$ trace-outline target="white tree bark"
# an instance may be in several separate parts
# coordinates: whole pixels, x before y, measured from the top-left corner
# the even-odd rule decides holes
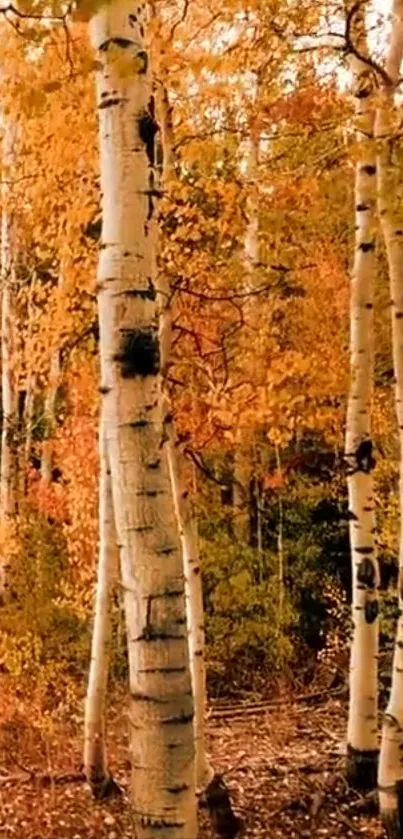
[[[94,621],[88,686],[85,707],[84,756],[84,770],[95,798],[100,799],[108,797],[116,788],[108,772],[106,755],[105,724],[108,676],[111,646],[111,620],[110,611],[112,590],[118,576],[119,558],[112,500],[111,475],[106,449],[104,422],[101,417],[100,430],[100,476],[99,499],[99,551]]]
[[[369,66],[352,53],[350,60],[356,116],[357,154],[355,193],[356,227],[355,254],[351,280],[350,324],[350,387],[348,400],[345,457],[347,465],[353,586],[353,633],[350,666],[350,695],[348,725],[348,778],[351,785],[360,788],[370,788],[376,785],[376,773],[378,749],[377,734],[377,701],[378,603],[379,574],[374,541],[375,523],[375,508],[372,471],[374,465],[371,437],[371,412],[373,369],[373,285],[376,269],[376,149],[374,139],[375,94],[373,74]],[[357,8],[351,26],[351,33],[354,44],[360,54],[367,54],[365,15],[366,9],[365,4]]]
[[[61,374],[61,353],[59,347],[55,345],[51,354],[48,385],[44,403],[44,417],[45,429],[44,438],[42,443],[41,464],[41,476],[43,481],[48,484],[52,481],[53,439],[55,431],[55,419],[56,403]],[[57,292],[59,296],[59,306],[60,304],[60,295],[63,289],[64,282],[63,269],[61,265],[59,273]]]
[[[41,476],[43,481],[48,484],[52,481],[52,440],[55,430],[55,414],[57,394],[60,381],[61,368],[60,357],[60,350],[56,347],[52,352],[49,375],[48,389],[45,397],[44,408],[45,433],[42,445],[41,466]]]
[[[163,157],[162,159],[163,165],[163,180],[165,185],[172,178],[175,169],[174,146],[174,134],[172,112],[172,107],[169,100],[168,90],[161,81],[157,89],[157,109],[161,132]]]
[[[194,706],[194,729],[196,788],[198,793],[203,792],[215,776],[207,757],[205,743],[205,723],[206,693],[204,615],[202,583],[197,534],[197,525],[190,508],[188,494],[184,485],[181,466],[181,453],[178,448],[173,421],[168,427],[168,460],[172,490],[181,546],[185,580],[185,593],[190,664]],[[163,151],[163,185],[167,185],[174,172],[174,167],[172,111],[166,88],[160,85],[158,105],[162,131]],[[161,274],[158,281],[161,302],[160,337],[162,369],[166,377],[169,366],[171,338],[171,296]],[[167,409],[169,405],[169,398],[167,394]]]
[[[260,140],[259,133],[252,127],[247,143],[245,165],[245,172],[247,184],[250,191],[247,203],[247,224],[244,243],[245,293],[253,290],[256,266],[259,260],[259,232],[258,205],[254,192],[258,175]],[[250,500],[250,486],[253,475],[253,446],[244,440],[249,434],[239,425],[236,438],[234,457],[233,503],[234,511],[234,533],[241,542],[250,543],[251,535],[249,506]],[[245,302],[244,311],[247,312],[247,303]]]
[[[285,578],[285,562],[284,539],[284,510],[282,490],[280,485],[278,492],[278,519],[277,542],[278,566],[279,600],[279,615],[278,613],[280,631],[283,625],[284,612]],[[280,448],[276,442],[275,446],[276,464],[278,477],[281,479],[282,470]]]
[[[150,59],[145,40],[146,5],[120,0],[99,9],[91,21],[91,34],[98,61],[98,102],[100,118],[101,179],[103,214],[103,232],[98,275],[102,385],[108,454],[111,469],[113,502],[119,542],[122,547],[122,583],[124,590],[130,673],[130,709],[133,818],[137,839],[196,839],[197,827],[194,773],[193,706],[188,654],[182,561],[166,457],[167,430],[171,417],[163,412],[155,275],[156,248],[155,233],[155,136],[154,103],[151,93]]]
[[[199,794],[206,789],[215,775],[206,755],[204,717],[205,719],[206,693],[204,613],[201,576],[196,523],[192,516],[189,504],[188,493],[181,478],[180,465],[173,427],[171,427],[169,440],[168,457],[173,494],[182,550],[185,578],[185,586],[187,621],[189,644],[189,653],[194,703],[194,728],[196,776],[196,787]]]
[[[398,587],[399,609],[395,643],[391,692],[383,720],[378,778],[380,810],[389,837],[403,837],[403,822],[401,816],[403,805],[403,281],[403,212],[402,208],[403,192],[402,167],[396,161],[393,147],[396,140],[392,137],[396,131],[395,91],[398,83],[403,55],[403,0],[393,0],[393,22],[385,69],[390,81],[384,84],[380,95],[376,121],[378,190],[378,204],[381,226],[387,254],[391,294],[392,336],[396,410],[400,441],[400,483],[399,487],[400,507],[399,583]]]
[[[4,128],[3,147],[3,163],[2,196],[3,203],[1,239],[1,325],[2,403],[2,428],[0,478],[0,521],[4,524],[11,522],[16,510],[17,452],[17,424],[18,404],[14,365],[15,361],[14,349],[15,311],[14,301],[15,295],[15,270],[15,261],[12,211],[10,205],[10,180],[14,166],[16,135],[16,128],[6,123]],[[0,560],[0,597],[4,597],[7,593],[9,564],[8,556],[2,553]]]

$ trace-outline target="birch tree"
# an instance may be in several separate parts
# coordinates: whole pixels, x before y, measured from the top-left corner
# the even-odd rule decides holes
[[[151,87],[150,62],[146,39],[147,7],[144,2],[135,6],[127,0],[119,0],[96,11],[89,27],[99,66],[97,92],[99,110],[103,230],[98,275],[102,392],[107,451],[111,472],[113,503],[119,542],[122,546],[122,575],[129,654],[131,753],[133,779],[131,790],[136,835],[141,839],[154,839],[163,835],[169,839],[193,839],[197,833],[194,773],[193,705],[188,656],[184,591],[180,547],[170,486],[166,450],[171,415],[163,409],[157,299],[155,283],[156,265],[155,206],[157,195],[155,180],[155,135],[157,131]]]
[[[44,415],[45,429],[44,438],[42,446],[41,469],[41,476],[44,481],[49,484],[52,479],[52,440],[55,430],[55,418],[57,396],[60,382],[61,372],[61,352],[59,347],[56,343],[51,353],[48,385],[44,403]],[[61,268],[58,283],[58,304],[60,307],[60,299],[63,288],[63,272]]]
[[[15,280],[14,223],[10,197],[11,193],[10,182],[14,164],[16,139],[16,128],[7,122],[4,127],[3,146],[2,193],[1,268],[1,358],[2,374],[1,378],[2,396],[2,425],[0,479],[0,521],[7,525],[11,521],[16,509],[16,457],[16,437],[18,402],[14,368],[15,362]],[[0,596],[4,598],[8,585],[8,576],[9,564],[7,555],[3,552],[0,561]]]
[[[109,774],[107,767],[105,725],[105,714],[107,694],[107,687],[112,636],[111,617],[110,613],[112,588],[117,579],[119,560],[112,499],[111,474],[107,456],[104,423],[101,417],[100,428],[100,474],[99,497],[99,550],[94,620],[89,677],[85,709],[84,760],[85,773],[95,799],[104,799],[118,792],[118,787]]]
[[[376,148],[374,139],[375,93],[373,73],[369,65],[359,57],[367,55],[366,21],[366,3],[347,6],[347,17],[352,46],[350,54],[350,66],[355,107],[355,121],[357,137],[357,155],[355,189],[356,232],[354,261],[352,266],[350,309],[350,387],[348,399],[345,456],[347,466],[353,587],[352,619],[353,627],[350,667],[350,694],[348,724],[348,758],[347,773],[350,784],[358,788],[370,788],[375,785],[378,753],[377,730],[378,585],[379,575],[375,549],[375,513],[372,471],[374,464],[371,435],[371,411],[373,368],[373,286],[376,269],[375,237],[376,213]]]
[[[400,514],[399,577],[398,591],[399,609],[395,643],[391,691],[388,704],[383,718],[382,736],[378,777],[380,810],[388,835],[392,837],[403,837],[402,807],[403,803],[403,575],[403,367],[403,219],[402,203],[403,195],[401,150],[399,155],[399,141],[396,137],[397,124],[395,102],[395,92],[399,79],[403,53],[403,0],[394,0],[392,8],[393,20],[385,68],[387,74],[382,78],[376,122],[376,133],[378,153],[377,170],[379,215],[387,256],[391,295],[392,342],[395,383],[395,400],[400,442],[400,480],[399,484]]]
[[[176,435],[174,421],[168,425],[169,438],[167,450],[171,484],[181,547],[184,572],[189,655],[194,706],[194,727],[196,790],[204,793],[215,775],[207,758],[205,743],[205,728],[206,684],[204,650],[204,616],[202,583],[197,536],[197,526],[191,512],[188,495],[184,482],[180,451]],[[174,174],[174,136],[171,107],[166,86],[159,85],[158,108],[162,137],[162,157],[163,161],[162,174],[163,184],[167,189]],[[172,330],[171,295],[161,270],[158,282],[161,311],[160,326],[161,357],[163,374],[165,379],[169,368]],[[166,404],[169,405],[169,398],[166,391]]]
[[[46,483],[50,483],[52,478],[52,438],[55,427],[55,414],[57,394],[60,378],[61,369],[60,358],[60,351],[57,346],[53,351],[51,359],[49,375],[48,389],[45,396],[44,407],[45,433],[42,447],[41,468],[41,474],[42,478]]]
[[[244,245],[245,292],[253,291],[253,281],[259,257],[259,231],[258,206],[255,192],[258,174],[259,156],[259,134],[252,125],[247,143],[245,159],[245,173],[249,194],[247,204],[247,222]],[[251,535],[250,531],[249,508],[250,499],[249,497],[250,485],[253,475],[253,447],[245,441],[245,429],[239,423],[234,458],[233,502],[235,511],[234,529],[238,539],[242,542],[249,543]],[[258,80],[256,82],[256,100],[259,88]]]

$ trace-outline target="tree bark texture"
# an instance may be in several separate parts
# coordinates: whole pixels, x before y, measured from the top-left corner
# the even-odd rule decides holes
[[[383,722],[378,778],[380,812],[389,837],[403,837],[403,609],[403,536],[402,532],[403,514],[403,214],[402,205],[403,193],[402,168],[396,160],[395,149],[397,120],[395,97],[403,55],[403,0],[393,0],[393,20],[385,69],[390,83],[384,83],[379,96],[375,130],[378,152],[377,169],[379,217],[387,255],[391,295],[392,341],[395,382],[395,402],[400,441],[400,479],[399,483],[400,513],[399,578],[398,588],[399,608],[395,642],[391,691]]]
[[[102,390],[116,527],[122,552],[121,576],[124,593],[130,672],[130,710],[133,818],[137,839],[195,839],[197,830],[194,772],[193,705],[189,665],[182,561],[167,461],[168,426],[173,417],[164,410],[163,402],[156,276],[156,212],[155,137],[157,130],[151,85],[150,58],[146,39],[147,5],[118,0],[99,9],[91,21],[91,33],[99,68],[98,72],[103,228],[98,275]]]
[[[378,587],[379,573],[375,547],[375,505],[373,485],[373,447],[371,437],[371,411],[373,380],[373,288],[376,271],[376,149],[374,137],[375,87],[372,69],[353,52],[349,57],[355,108],[357,155],[355,182],[355,203],[356,225],[355,250],[351,281],[350,318],[350,387],[348,399],[345,456],[347,466],[353,589],[352,617],[353,627],[350,666],[350,694],[348,724],[348,758],[347,773],[350,784],[357,788],[371,788],[376,785],[378,745],[377,738]],[[355,47],[361,55],[367,55],[366,22],[366,4],[355,8],[354,17],[351,21],[351,36]]]

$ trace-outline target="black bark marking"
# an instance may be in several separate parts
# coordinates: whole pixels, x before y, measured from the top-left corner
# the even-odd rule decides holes
[[[159,458],[157,458],[157,459],[149,461],[147,464],[147,469],[152,470],[156,470],[160,468],[161,463],[161,459]]]
[[[370,87],[364,87],[356,91],[355,96],[355,98],[361,100],[367,98],[371,95],[373,91],[372,86],[368,86]]]
[[[100,109],[104,109],[120,104],[121,100],[119,97],[112,97],[112,96],[108,98],[104,98],[101,102],[98,107]]]
[[[130,423],[130,427],[134,429],[144,428],[148,426],[149,425],[149,421],[144,419],[141,419],[133,421]]]
[[[369,558],[364,558],[360,563],[357,570],[357,580],[366,586],[371,589],[375,588],[376,582],[376,570],[373,562]]]
[[[359,212],[364,212],[369,210],[370,208],[370,204],[362,203],[360,203],[356,205],[356,211]]]
[[[395,784],[395,788],[397,801],[397,809],[386,810],[381,813],[382,822],[384,827],[386,836],[392,839],[399,839],[403,834],[403,779],[398,779]]]
[[[117,37],[110,38],[100,45],[99,50],[104,52],[107,51],[110,45],[114,45],[122,49],[126,49],[133,46],[133,41],[123,38]]]
[[[154,167],[155,159],[155,136],[159,129],[158,125],[155,119],[155,106],[154,97],[150,97],[147,110],[143,111],[138,120],[138,127],[140,138],[146,146],[146,151],[149,163],[152,168]]]
[[[378,750],[369,750],[361,751],[348,744],[347,749],[347,779],[349,784],[353,789],[360,790],[370,790],[376,788],[377,780]]]
[[[183,595],[183,589],[174,589],[176,588],[170,589],[163,589],[160,593],[155,594],[152,599],[154,600],[168,598],[181,598]]]
[[[141,61],[141,65],[139,71],[138,69],[139,74],[146,74],[148,69],[148,56],[146,50],[140,50],[137,54],[136,58]],[[144,37],[144,28],[141,24],[139,28],[141,36]]]
[[[378,615],[379,611],[379,606],[378,601],[370,601],[365,604],[365,619],[368,624],[372,624],[376,619]]]
[[[154,702],[158,704],[166,704],[169,700],[164,697],[158,697],[153,695],[149,695],[139,692],[135,691],[131,691],[130,694],[131,700],[135,701]]]
[[[121,374],[123,378],[134,378],[137,376],[145,377],[149,375],[157,375],[160,369],[160,353],[158,335],[155,329],[151,328],[147,329],[141,328],[130,330],[122,331],[121,343],[118,351],[113,358],[120,366]]]
[[[403,317],[403,312],[399,312],[401,311],[395,313],[395,318],[398,319],[402,319]]]
[[[354,549],[354,552],[359,554],[365,556],[371,555],[374,551],[374,548],[371,546],[361,546]]]
[[[182,673],[186,671],[186,666],[177,667],[173,667],[163,666],[161,667],[139,668],[137,672],[142,673],[160,673],[164,674],[177,673]]]
[[[168,792],[172,793],[173,794],[179,794],[188,790],[189,789],[189,785],[185,784],[181,784],[179,785],[172,786],[166,788]]]
[[[147,221],[150,221],[152,218],[154,210],[154,203],[153,199],[162,197],[162,192],[154,187],[154,177],[153,172],[151,169],[149,178],[150,184],[149,188],[144,194],[148,196],[148,204]]]
[[[164,832],[161,833],[162,839],[165,839],[164,833],[166,835],[168,830],[171,830],[177,828],[183,828],[184,824],[183,822],[174,821],[170,821],[141,816],[140,819],[140,824],[145,828],[149,828],[151,825],[154,830],[160,830]]]
[[[128,19],[131,27],[134,28],[137,21],[137,19],[136,15],[130,14]]]
[[[193,712],[187,713],[188,712],[183,712],[177,715],[168,717],[162,720],[162,724],[173,725],[181,725],[189,723],[193,720],[194,715]]]
[[[93,798],[97,801],[104,801],[123,796],[122,790],[114,780],[112,776],[108,774],[100,776],[91,768],[90,774],[88,781]]]
[[[362,173],[372,176],[376,174],[376,166],[372,165],[364,165],[360,167]]]
[[[164,158],[163,151],[163,147],[161,142],[157,142],[156,155],[156,164],[159,170],[162,171],[163,167],[163,162]]]
[[[373,456],[373,445],[372,440],[368,439],[361,442],[353,455],[356,463],[355,467],[348,470],[347,474],[351,475],[361,471],[368,474],[374,469],[376,462]]]
[[[145,641],[149,642],[154,641],[178,640],[178,635],[167,631],[161,630],[150,624],[149,626],[144,627],[143,632],[133,640],[138,641]]]
[[[144,289],[130,289],[124,293],[132,297],[136,297],[144,300],[148,300],[155,301],[157,294],[156,289],[153,282],[151,278],[147,278],[148,287]]]
[[[159,490],[143,489],[136,492],[136,496],[143,497],[149,497],[154,498],[158,496],[160,494],[164,494],[164,490]]]
[[[362,242],[358,247],[358,249],[362,251],[363,253],[367,253],[375,250],[375,244],[372,242]]]

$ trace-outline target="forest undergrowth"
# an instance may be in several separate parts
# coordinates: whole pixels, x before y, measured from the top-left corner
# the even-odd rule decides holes
[[[361,835],[378,839],[384,835],[378,818],[375,793],[363,796],[348,788],[345,778],[345,732],[347,709],[347,687],[343,680],[333,687],[322,678],[299,693],[290,694],[284,689],[275,699],[262,695],[242,693],[240,700],[213,700],[208,706],[208,748],[218,773],[222,773],[231,793],[235,809],[242,821],[242,835],[251,839],[309,839],[315,836],[326,836],[344,839]],[[108,735],[110,767],[123,795],[103,804],[94,804],[82,773],[82,719],[80,713],[60,712],[57,719],[43,715],[25,698],[11,711],[4,698],[7,694],[6,677],[0,677],[3,697],[0,718],[0,836],[21,839],[127,839],[134,835],[127,795],[130,770],[124,693],[121,688],[114,691],[110,712]],[[200,839],[213,839],[215,834],[205,810],[200,806]]]

